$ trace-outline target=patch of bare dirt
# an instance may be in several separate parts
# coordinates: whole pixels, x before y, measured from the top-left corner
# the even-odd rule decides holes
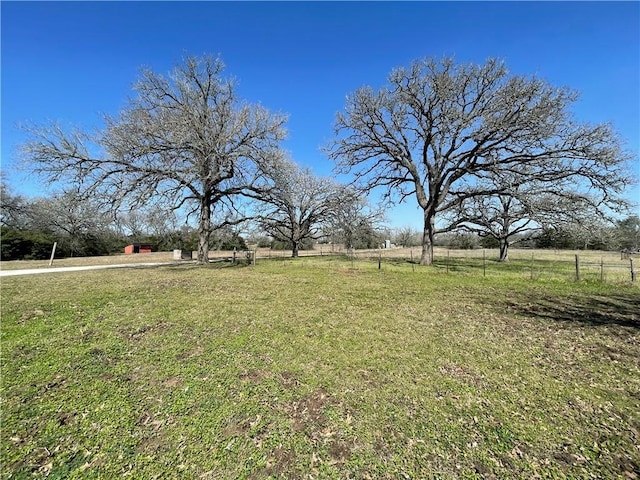
[[[75,421],[76,414],[75,413],[65,412],[59,412],[56,417],[58,421],[59,426],[72,425]]]
[[[8,470],[16,472],[21,470],[24,472],[25,470],[31,472],[32,477],[37,478],[47,477],[53,468],[53,459],[54,453],[45,447],[38,447],[33,450],[23,459],[15,462],[8,466]]]
[[[50,390],[58,388],[65,384],[67,380],[67,378],[63,376],[59,375],[57,375],[53,380],[47,383],[40,388],[40,393],[44,393]]]
[[[265,473],[270,476],[280,477],[282,475],[286,474],[286,478],[298,478],[291,476],[290,468],[295,464],[296,458],[295,451],[286,449],[280,444],[271,454],[267,460],[266,464]]]
[[[181,385],[183,381],[181,377],[177,376],[172,376],[163,381],[163,385],[170,388],[173,388],[177,387]]]
[[[324,408],[333,403],[331,399],[324,389],[320,388],[308,395],[286,406],[285,410],[290,416],[293,430],[298,432],[308,430],[314,431],[321,428],[327,424],[327,418],[323,412]]]
[[[243,435],[248,432],[250,428],[250,424],[248,420],[243,421],[231,421],[222,431],[222,435],[227,438]]]
[[[283,386],[290,388],[294,388],[300,385],[300,381],[297,376],[297,375],[291,372],[286,371],[279,373],[280,380]]]
[[[222,431],[222,435],[227,438],[245,435],[253,429],[251,436],[256,446],[261,447],[264,440],[263,434],[272,426],[269,424],[262,424],[262,415],[256,415],[258,416],[239,419],[231,418]]]
[[[345,441],[341,440],[337,440],[332,442],[329,448],[329,454],[331,458],[333,463],[343,463],[347,461],[351,456],[352,450],[352,446]]]
[[[25,324],[26,322],[31,320],[35,318],[41,317],[45,315],[45,311],[38,309],[34,309],[36,310],[32,310],[24,312],[19,320],[20,324]]]
[[[173,325],[170,323],[161,321],[154,325],[142,325],[134,328],[130,327],[122,327],[117,330],[122,337],[131,341],[138,341],[145,337],[148,333],[160,333],[164,332],[169,329]]]
[[[254,370],[247,371],[240,375],[240,381],[247,383],[252,383],[257,384],[261,382],[266,379],[271,378],[272,374],[270,371],[261,369],[256,369]]]
[[[199,356],[204,352],[204,347],[200,346],[198,346],[193,349],[189,351],[183,353],[176,356],[176,359],[181,360],[192,358]]]
[[[357,273],[358,272],[354,269],[347,269],[343,268],[337,270],[337,273],[343,275],[353,275]]]
[[[157,454],[163,447],[165,443],[162,436],[158,435],[144,438],[140,441],[136,447],[136,451],[139,453]]]
[[[489,480],[494,480],[497,478],[490,468],[481,461],[475,461],[473,465],[476,472],[481,478]]]
[[[483,382],[482,377],[478,376],[470,369],[464,366],[459,365],[451,363],[447,363],[440,367],[440,372],[445,375],[453,377],[458,378],[468,383],[472,384],[476,386],[480,386]]]

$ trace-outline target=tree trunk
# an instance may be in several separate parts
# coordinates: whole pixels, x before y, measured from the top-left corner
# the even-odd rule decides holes
[[[509,261],[508,251],[509,247],[509,243],[507,239],[500,238],[499,241],[499,246],[500,250],[499,259],[500,262],[505,262]]]
[[[211,231],[211,220],[210,216],[211,212],[209,199],[205,197],[201,202],[199,225],[199,236],[197,260],[198,264],[205,264],[209,262],[208,254],[209,250],[209,242]]]
[[[292,258],[297,258],[299,255],[299,242],[294,241],[293,243],[292,241]]]
[[[420,261],[420,265],[431,265],[433,262],[433,250],[434,232],[435,228],[434,223],[434,216],[429,214],[425,212],[424,217],[424,227],[422,243],[422,252]]]

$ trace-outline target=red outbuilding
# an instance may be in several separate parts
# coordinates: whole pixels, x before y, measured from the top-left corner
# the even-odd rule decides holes
[[[133,243],[125,247],[124,253],[127,254],[148,253],[152,253],[152,245],[144,243]]]

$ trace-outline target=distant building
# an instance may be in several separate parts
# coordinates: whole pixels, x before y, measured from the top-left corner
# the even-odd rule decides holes
[[[152,253],[152,245],[145,243],[133,243],[125,247],[124,254]]]

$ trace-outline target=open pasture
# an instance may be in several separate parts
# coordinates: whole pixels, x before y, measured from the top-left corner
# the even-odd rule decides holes
[[[380,271],[372,260],[335,257],[262,260],[255,267],[218,264],[204,267],[188,264],[131,270],[125,269],[5,278],[2,282],[2,478],[249,478],[637,478],[640,467],[640,293],[637,284],[568,281],[559,277],[531,279],[521,273],[528,259],[493,265],[502,275],[448,273],[441,267],[416,267],[402,259],[384,262]]]

